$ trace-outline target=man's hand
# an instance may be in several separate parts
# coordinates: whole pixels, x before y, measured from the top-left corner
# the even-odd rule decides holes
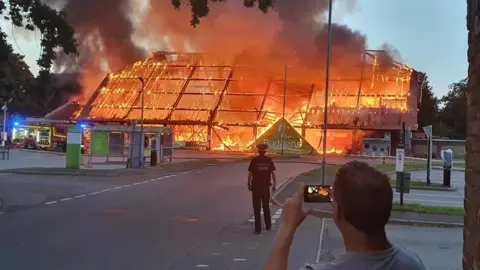
[[[275,192],[276,190],[276,184],[274,183],[272,187],[272,192]]]
[[[286,202],[283,207],[282,214],[281,229],[282,227],[293,234],[299,225],[303,222],[306,217],[311,211],[303,211],[303,195],[305,186],[303,183],[300,188],[292,197],[288,198]]]
[[[252,191],[252,187],[251,184],[248,184],[248,190],[251,191]]]

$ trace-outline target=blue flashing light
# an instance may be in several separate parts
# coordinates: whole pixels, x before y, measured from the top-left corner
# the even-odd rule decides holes
[[[14,122],[14,126],[19,126],[19,122]]]
[[[84,129],[88,127],[87,126],[86,124],[80,124],[80,127]]]

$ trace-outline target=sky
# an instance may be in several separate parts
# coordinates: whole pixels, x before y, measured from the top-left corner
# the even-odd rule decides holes
[[[393,46],[400,52],[403,62],[415,69],[427,73],[431,85],[435,94],[440,97],[448,92],[449,85],[466,77],[468,65],[467,60],[466,1],[451,0],[357,0],[354,9],[334,8],[332,21],[346,24],[351,28],[367,35],[368,39],[368,45],[370,49],[378,49],[382,44],[387,43]],[[0,27],[6,31],[11,43],[16,51],[26,56],[26,60],[35,74],[38,70],[36,60],[40,54],[40,48],[37,34],[26,36],[24,31],[18,30],[12,31],[11,27],[4,21],[0,21]],[[353,3],[353,0],[347,0]]]

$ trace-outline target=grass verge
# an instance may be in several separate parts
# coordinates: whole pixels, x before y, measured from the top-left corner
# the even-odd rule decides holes
[[[404,171],[421,170],[426,170],[427,166],[426,162],[425,162],[406,161],[404,164]],[[379,170],[383,172],[388,172],[395,171],[396,167],[396,164],[392,163],[389,163],[385,164],[373,164],[372,166]]]
[[[444,187],[442,183],[432,183],[429,185],[427,185],[425,181],[417,180],[411,180],[410,185],[411,183],[411,187],[433,187],[437,188],[440,187]],[[392,186],[396,186],[396,180],[391,180],[391,182]]]
[[[336,172],[340,167],[340,165],[328,165],[327,168],[327,176],[334,176]],[[315,169],[301,174],[303,176],[319,176],[322,174],[322,170],[320,167],[319,169]]]
[[[465,214],[464,209],[463,207],[436,206],[432,206],[417,204],[407,204],[401,205],[398,203],[394,203],[392,206],[392,211],[403,212],[410,212],[426,214],[450,215],[455,215],[460,216]]]

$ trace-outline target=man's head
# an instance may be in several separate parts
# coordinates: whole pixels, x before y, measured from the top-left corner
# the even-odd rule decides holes
[[[384,228],[390,217],[392,205],[393,194],[389,177],[366,163],[357,161],[352,161],[343,165],[337,172],[333,184],[333,204],[334,218],[337,225],[344,235],[347,230],[351,232],[357,232],[369,237],[384,233]]]
[[[268,145],[266,144],[258,144],[257,146],[257,150],[260,156],[261,155],[265,155],[267,148],[268,150]]]

